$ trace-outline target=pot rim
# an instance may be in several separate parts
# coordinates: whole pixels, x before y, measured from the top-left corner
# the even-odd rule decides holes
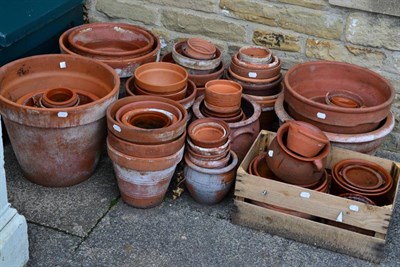
[[[357,114],[361,114],[369,112],[373,112],[379,110],[386,106],[390,106],[394,100],[395,95],[395,91],[393,85],[383,77],[377,73],[366,68],[356,65],[348,63],[343,62],[325,61],[313,61],[311,62],[301,63],[294,66],[289,69],[286,74],[283,80],[285,88],[293,97],[307,105],[324,110],[335,112],[343,113],[347,114],[349,112]],[[384,102],[378,105],[370,107],[365,107],[361,109],[347,108],[340,107],[336,106],[331,106],[316,102],[304,97],[292,88],[289,82],[289,78],[293,72],[297,71],[300,68],[316,68],[315,64],[316,65],[322,65],[343,66],[347,68],[352,68],[357,70],[368,74],[368,76],[372,76],[377,79],[379,79],[382,83],[386,84],[390,91],[390,97]]]
[[[211,175],[219,174],[223,174],[231,171],[235,169],[235,168],[238,163],[238,158],[235,152],[231,150],[229,153],[230,153],[230,158],[232,158],[232,162],[228,165],[222,168],[217,169],[213,169],[203,168],[196,165],[189,159],[187,155],[184,155],[184,160],[187,166],[196,171],[199,172]]]

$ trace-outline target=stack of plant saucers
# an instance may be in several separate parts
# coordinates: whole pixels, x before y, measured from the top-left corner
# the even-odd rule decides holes
[[[223,76],[224,69],[224,65],[222,61],[222,53],[215,45],[208,41],[198,38],[190,38],[187,40],[174,44],[172,52],[165,55],[162,59],[163,62],[168,62],[175,63],[185,68],[189,73],[189,79],[194,82],[198,89],[197,95],[202,95],[204,92],[204,86],[208,81],[218,79]]]
[[[230,148],[230,129],[227,123],[220,120],[209,118],[205,118],[196,120],[189,125],[188,129],[187,150],[185,154],[185,161],[186,165],[184,170],[186,186],[194,199],[198,202],[206,204],[214,204],[220,202],[228,192],[232,185],[234,180],[236,167],[238,160],[236,155]]]
[[[122,199],[130,205],[140,208],[147,208],[161,204],[177,165],[182,159],[184,152],[187,119],[188,115],[186,109],[180,104],[173,100],[154,96],[131,96],[119,100],[111,105],[107,111],[107,122],[108,132],[107,143],[108,153],[112,161]]]
[[[338,162],[332,169],[332,176],[333,180],[332,189],[335,194],[351,193],[364,196],[364,197],[368,198],[378,205],[384,205],[390,202],[387,195],[393,185],[393,180],[390,174],[386,170],[376,163],[360,159],[347,159]]]
[[[203,104],[200,108],[201,113],[207,117],[218,118],[225,121],[229,123],[233,123],[245,120],[246,116],[241,107],[242,92],[242,88],[240,84],[232,81],[224,80],[215,80],[207,82],[205,92],[204,100]]]
[[[278,120],[274,111],[274,105],[276,100],[282,89],[281,83],[282,79],[281,70],[281,62],[279,58],[273,55],[271,51],[267,48],[258,46],[243,46],[232,58],[231,64],[226,74],[227,78],[241,84],[243,88],[243,93],[249,95],[249,97],[257,102],[261,106],[262,110],[260,118],[260,125],[262,129],[271,130],[276,128]]]
[[[134,76],[128,79],[125,85],[125,88],[128,95],[151,95],[165,97],[176,101],[184,106],[189,111],[196,97],[197,89],[194,83],[188,79],[188,72],[182,67],[175,64],[163,62],[157,62],[145,64],[136,69]]]

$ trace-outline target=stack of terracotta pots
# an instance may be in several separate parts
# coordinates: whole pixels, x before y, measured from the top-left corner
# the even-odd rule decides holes
[[[215,80],[207,82],[205,91],[204,104],[201,108],[201,112],[208,117],[218,118],[225,121],[229,123],[233,123],[245,120],[246,117],[241,107],[242,89],[241,85],[235,82],[226,80]]]
[[[282,79],[281,70],[281,62],[279,58],[273,55],[271,51],[267,48],[258,46],[244,46],[239,51],[239,52],[232,56],[231,64],[226,74],[227,78],[241,84],[243,88],[243,93],[249,95],[249,97],[257,102],[261,106],[262,112],[260,118],[260,125],[262,129],[268,130],[272,130],[276,129],[278,120],[274,111],[274,105],[277,98],[282,89],[281,83]]]
[[[184,170],[186,185],[190,193],[195,200],[201,203],[208,204],[215,204],[221,201],[228,192],[232,185],[235,177],[235,172],[238,161],[236,154],[230,148],[230,129],[227,123],[220,120],[206,118],[196,120],[189,125],[188,129],[187,150],[185,156],[185,161],[186,165]]]
[[[218,79],[222,77],[224,72],[224,65],[222,61],[222,53],[216,46],[208,41],[198,38],[190,38],[187,40],[174,44],[172,52],[165,55],[161,61],[175,63],[185,68],[189,73],[189,79],[193,81],[198,89],[197,95],[202,95],[204,92],[204,86],[208,81]]]
[[[107,107],[113,102],[117,100],[120,81],[118,76],[112,68],[100,62],[87,58],[68,55],[44,55],[20,59],[3,66],[0,70],[0,111],[18,161],[26,178],[37,184],[58,187],[74,185],[83,181],[90,177],[98,163],[105,140],[106,134],[104,121]]]
[[[62,53],[77,55],[93,58],[99,60],[115,69],[120,78],[126,78],[131,76],[137,67],[145,63],[156,61],[159,53],[160,47],[159,38],[149,31],[139,26],[121,23],[110,23],[94,23],[86,24],[72,28],[63,33],[59,39],[60,48]]]
[[[188,114],[185,108],[174,100],[153,96],[131,96],[119,100],[110,106],[107,111],[107,124],[109,132],[107,139],[108,153],[112,161],[118,184],[123,200],[130,205],[140,208],[146,208],[156,206],[162,202],[177,165],[183,159],[187,119]]]
[[[154,62],[145,64],[137,68],[133,76],[126,81],[126,91],[128,95],[151,95],[163,97],[174,100],[181,104],[189,111],[195,99],[197,91],[195,84],[192,81],[188,80],[188,72],[182,67],[175,64],[163,62]]]
[[[393,185],[393,180],[390,174],[378,164],[369,161],[358,159],[349,159],[340,161],[332,168],[333,186],[332,190],[337,194],[351,193],[352,194],[360,195],[379,205],[384,205],[391,201],[387,198],[387,194],[391,189]]]
[[[386,80],[378,74],[367,69],[346,63],[324,61],[322,62],[310,62],[294,66],[287,73],[284,80],[285,87],[284,98],[276,108],[278,115],[283,122],[288,115],[297,120],[308,122],[323,130],[334,144],[361,152],[373,153],[383,141],[383,137],[389,133],[394,128],[394,121],[390,109],[394,99],[395,93],[393,86]]]
[[[290,121],[281,126],[278,131],[276,136],[272,141],[268,149],[268,156],[266,160],[269,168],[279,179],[285,182],[307,188],[313,188],[320,183],[321,179],[326,179],[327,175],[325,168],[328,155],[330,151],[330,144],[328,139],[323,132],[316,127],[310,124],[302,122]]]

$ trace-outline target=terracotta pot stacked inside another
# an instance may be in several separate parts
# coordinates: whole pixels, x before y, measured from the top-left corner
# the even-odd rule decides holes
[[[208,118],[196,120],[190,124],[188,128],[187,149],[185,156],[185,179],[186,185],[190,193],[195,200],[201,203],[210,204],[215,204],[222,200],[228,192],[233,183],[235,175],[235,167],[238,162],[236,154],[231,150],[230,141],[230,136],[231,132],[228,124],[220,120]]]
[[[229,123],[233,123],[245,120],[246,116],[241,107],[242,92],[242,88],[240,84],[232,81],[224,80],[214,80],[209,82],[205,85],[205,89],[204,102],[202,107],[201,105],[201,113],[208,117],[218,118],[225,121]]]
[[[282,90],[281,81],[282,81],[281,68],[281,62],[279,58],[273,55],[271,51],[267,48],[258,46],[245,46],[240,48],[239,52],[232,56],[231,64],[226,74],[227,78],[241,84],[243,88],[243,93],[248,95],[260,105],[262,109],[262,113],[260,119],[261,128],[268,130],[276,130],[278,120],[274,111],[274,104],[278,96]]]
[[[112,67],[118,74],[120,78],[126,78],[131,76],[137,67],[145,63],[156,61],[160,46],[159,38],[149,31],[139,26],[122,23],[115,23],[110,22],[106,23],[93,23],[77,26],[66,31],[60,36],[59,41],[60,49],[62,53],[77,55],[96,59]]]
[[[163,97],[174,100],[181,104],[189,111],[196,97],[197,89],[194,83],[188,79],[188,72],[182,67],[175,64],[164,62],[154,62],[145,64],[137,68],[133,76],[127,80],[125,87],[128,95],[150,95]]]
[[[188,40],[180,42],[174,44],[172,52],[165,55],[162,59],[163,62],[168,62],[175,63],[185,68],[189,73],[189,79],[193,81],[198,89],[197,96],[204,94],[204,87],[207,82],[211,80],[220,79],[223,75],[224,69],[224,65],[222,61],[222,53],[215,45],[208,41],[198,38],[189,38]]]
[[[376,163],[360,159],[348,159],[337,162],[332,169],[332,179],[333,177],[332,186],[335,194],[341,194],[348,193],[360,195],[371,200],[378,205],[384,205],[391,202],[388,195],[393,186],[393,179],[389,173],[382,167]]]
[[[110,106],[107,112],[107,125],[109,133],[107,139],[108,153],[112,161],[122,198],[127,204],[140,208],[147,208],[161,204],[177,165],[183,158],[186,135],[186,128],[188,113],[182,105],[173,100],[154,96],[131,96],[119,100]]]

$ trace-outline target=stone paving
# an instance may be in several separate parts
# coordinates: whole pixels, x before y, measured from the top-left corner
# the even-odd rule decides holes
[[[193,201],[186,191],[179,199],[173,200],[170,192],[160,206],[146,210],[136,209],[124,204],[120,198],[110,160],[104,152],[94,175],[88,180],[78,185],[67,188],[47,188],[33,184],[23,177],[10,144],[6,142],[4,149],[5,153],[5,163],[9,201],[28,221],[30,249],[30,260],[27,266],[217,266],[376,266],[371,263],[345,255],[307,245],[244,227],[235,225],[230,222],[233,206],[232,196],[227,197],[222,203],[212,206],[203,206]],[[382,266],[400,266],[400,237],[399,212],[396,208],[391,224]],[[394,153],[387,155],[382,152],[381,156],[388,156],[397,159],[398,154]]]

